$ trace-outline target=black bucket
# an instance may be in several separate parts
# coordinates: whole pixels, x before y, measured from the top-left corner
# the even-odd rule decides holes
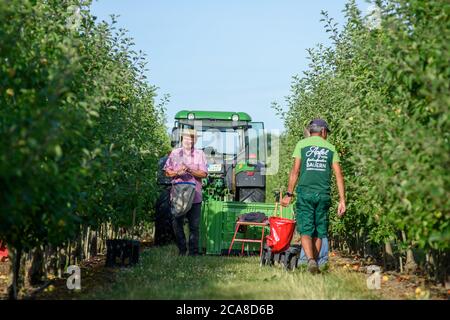
[[[137,264],[139,262],[140,246],[140,242],[137,240],[111,239],[106,241],[107,252],[106,259],[106,267],[110,267],[119,266],[123,267]]]

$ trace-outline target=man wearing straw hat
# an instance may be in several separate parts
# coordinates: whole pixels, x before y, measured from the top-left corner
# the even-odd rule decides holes
[[[180,255],[185,255],[187,252],[185,235],[184,230],[184,223],[186,217],[189,223],[189,255],[198,255],[199,229],[201,214],[202,192],[202,178],[206,178],[208,173],[207,168],[206,156],[202,150],[195,149],[195,144],[197,140],[197,132],[193,129],[184,129],[182,133],[182,146],[172,151],[168,158],[164,167],[167,177],[172,178],[172,184],[185,183],[195,184],[195,193],[192,199],[192,207],[184,214],[173,218],[173,226]]]
[[[331,175],[331,168],[335,174],[340,199],[337,212],[338,216],[342,217],[346,210],[344,180],[339,162],[339,156],[334,146],[326,140],[327,136],[330,132],[327,122],[321,119],[314,119],[309,124],[308,130],[311,136],[298,142],[293,153],[294,163],[290,175],[288,187],[288,191],[282,201],[283,206],[289,205],[293,196],[294,188],[300,175],[299,182],[296,191],[297,195],[296,200],[296,212],[298,224],[297,228],[301,236],[301,243],[308,261],[308,271],[316,274],[319,270],[317,260],[321,249],[322,239],[327,237],[329,218],[329,209],[331,205],[330,189]]]

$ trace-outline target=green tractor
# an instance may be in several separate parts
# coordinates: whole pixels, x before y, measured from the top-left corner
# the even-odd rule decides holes
[[[207,158],[208,172],[208,177],[203,180],[203,193],[202,216],[200,228],[200,248],[204,254],[227,254],[235,229],[237,217],[242,214],[253,212],[261,212],[269,216],[274,214],[275,204],[266,202],[267,136],[264,131],[264,124],[260,122],[253,122],[251,117],[245,112],[191,111],[182,110],[176,114],[171,136],[172,146],[176,148],[181,146],[181,135],[183,129],[196,129],[198,137],[195,147],[203,150]],[[160,184],[166,187],[157,205],[157,219],[155,223],[155,244],[165,244],[174,238],[170,223],[170,209],[168,205],[170,181],[161,174]],[[250,228],[246,233],[240,233],[237,237],[261,238],[261,229]],[[247,252],[259,253],[259,243],[248,243],[245,248]],[[282,217],[293,217],[289,208],[284,210]],[[160,164],[161,168],[165,164],[164,159]],[[233,251],[241,252],[242,248]]]

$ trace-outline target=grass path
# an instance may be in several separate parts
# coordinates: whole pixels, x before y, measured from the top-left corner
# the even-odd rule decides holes
[[[91,299],[376,299],[380,297],[375,292],[367,289],[365,275],[358,273],[345,271],[340,268],[334,268],[318,275],[312,275],[298,269],[293,272],[288,272],[279,266],[260,268],[258,257],[220,257],[214,256],[182,257],[178,256],[175,246],[149,248],[142,253],[140,263],[133,268],[125,269],[118,273],[115,282],[88,294],[82,298]]]

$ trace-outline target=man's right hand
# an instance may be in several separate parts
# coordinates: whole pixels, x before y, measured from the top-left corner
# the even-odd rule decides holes
[[[338,216],[341,217],[345,214],[346,210],[346,205],[345,200],[340,200],[338,207]]]
[[[290,204],[292,197],[285,195],[287,196],[284,196],[281,202],[281,205],[285,207],[286,207]]]

